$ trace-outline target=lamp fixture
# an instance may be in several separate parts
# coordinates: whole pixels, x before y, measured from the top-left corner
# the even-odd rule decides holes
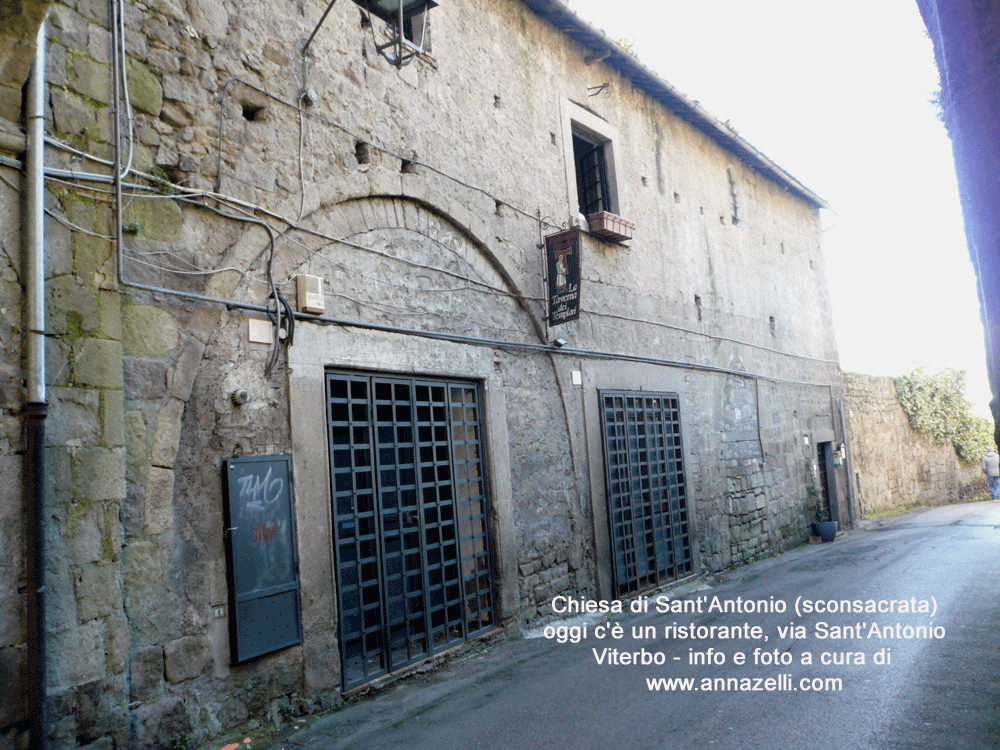
[[[381,45],[376,43],[376,50],[388,61],[397,67],[401,67],[411,61],[416,54],[423,52],[423,18],[419,19],[419,25],[416,17],[439,4],[434,0],[353,0],[372,14],[382,19],[387,25],[389,40]]]
[[[556,348],[562,348],[566,346],[569,342],[564,338],[559,337],[561,338],[557,338],[551,342],[551,345]]]
[[[433,0],[361,0],[360,4],[388,23],[396,23],[401,15],[403,19],[409,19],[414,15],[430,7],[435,7],[438,3]]]
[[[435,0],[354,0],[354,2],[372,14],[382,19],[388,25],[390,40],[381,45],[376,43],[376,50],[392,64],[401,67],[411,61],[415,54],[423,52],[424,20],[415,18],[439,3]],[[302,48],[304,89],[311,91],[306,85],[306,55],[309,47],[337,0],[329,0],[327,7]],[[394,56],[386,52],[390,48],[394,50]],[[404,47],[410,50],[404,54]],[[372,30],[374,40],[374,28]]]

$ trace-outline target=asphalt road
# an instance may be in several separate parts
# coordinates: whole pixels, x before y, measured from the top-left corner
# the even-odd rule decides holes
[[[408,750],[660,748],[728,750],[910,750],[983,750],[1000,747],[1000,594],[1000,503],[984,502],[925,510],[842,535],[832,544],[808,546],[736,571],[713,587],[684,591],[680,600],[701,601],[702,613],[658,613],[651,597],[648,612],[591,619],[579,644],[541,637],[503,642],[455,661],[441,670],[404,680],[375,697],[359,701],[292,734],[275,747],[320,749],[351,748]],[[609,664],[596,661],[605,647],[664,661],[660,665]],[[895,612],[795,612],[796,600],[838,610],[844,600]],[[714,638],[663,637],[671,624],[715,627]],[[767,602],[760,612],[708,611],[713,601],[749,610],[737,601]],[[648,679],[692,679],[688,687],[651,690]],[[620,623],[625,635],[618,640],[597,625]],[[704,653],[713,648],[710,664],[690,664],[694,652]],[[903,601],[911,609],[925,601],[932,612],[899,612]],[[738,652],[745,655],[745,664],[733,663]],[[657,637],[632,638],[633,625],[640,634]],[[888,664],[874,663],[881,652]]]

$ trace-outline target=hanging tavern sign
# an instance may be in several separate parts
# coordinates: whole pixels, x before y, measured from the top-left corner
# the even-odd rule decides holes
[[[575,320],[579,318],[580,264],[580,228],[574,227],[568,231],[545,237],[548,286],[548,317],[549,327]]]

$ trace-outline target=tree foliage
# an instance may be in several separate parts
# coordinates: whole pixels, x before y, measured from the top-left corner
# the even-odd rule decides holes
[[[965,396],[966,374],[963,370],[945,369],[935,372],[928,372],[919,367],[909,374],[895,379],[897,396],[908,416],[911,426],[916,430],[933,436],[936,442],[952,444],[961,459],[967,462],[978,462],[989,447],[993,446],[993,421],[972,414],[970,405]]]

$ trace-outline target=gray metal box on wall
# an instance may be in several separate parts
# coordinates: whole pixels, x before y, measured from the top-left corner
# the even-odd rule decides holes
[[[239,663],[302,642],[301,610],[291,480],[291,457],[285,454],[222,460],[225,536],[228,568],[231,656],[232,663]]]

